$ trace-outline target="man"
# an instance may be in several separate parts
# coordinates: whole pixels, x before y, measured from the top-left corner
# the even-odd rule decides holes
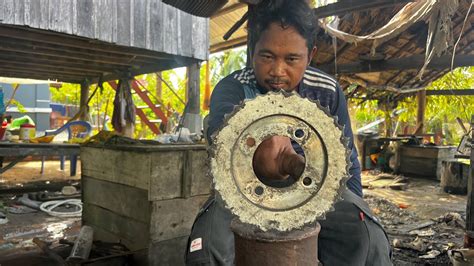
[[[338,117],[338,123],[344,126],[344,135],[350,139],[349,148],[352,149],[351,158],[352,165],[350,169],[351,178],[347,182],[347,189],[343,194],[343,200],[335,205],[335,211],[327,214],[326,220],[319,221],[322,228],[319,235],[318,252],[319,260],[325,265],[390,265],[390,247],[384,231],[362,198],[362,188],[360,178],[360,168],[353,142],[353,137],[344,96],[335,79],[308,65],[316,52],[315,42],[316,20],[305,0],[282,1],[268,4],[268,0],[255,8],[255,17],[249,32],[256,41],[250,45],[252,67],[237,71],[223,79],[215,88],[211,98],[208,133],[208,140],[212,141],[210,136],[222,126],[225,114],[231,113],[236,105],[240,105],[243,100],[254,98],[258,94],[281,90],[298,92],[301,96],[320,101],[321,105],[329,108],[331,115]],[[229,227],[232,215],[211,197],[198,214],[189,240],[186,261],[187,265],[232,265],[234,257],[233,235]],[[293,146],[289,137],[275,136],[264,141],[255,152],[253,166],[257,175],[277,183],[286,181],[297,173],[299,166],[305,159],[293,160],[297,154],[303,155],[302,151]]]

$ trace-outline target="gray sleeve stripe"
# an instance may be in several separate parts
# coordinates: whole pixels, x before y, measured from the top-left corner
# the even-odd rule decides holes
[[[327,79],[319,77],[312,76],[308,74],[304,74],[304,78],[306,78],[308,80],[315,82],[321,82],[334,86],[336,86],[336,83],[329,79]]]
[[[310,86],[318,87],[328,89],[334,92],[336,92],[336,87],[334,86],[329,85],[324,83],[318,82],[313,82],[305,78],[304,80],[303,78],[303,83]]]
[[[336,80],[329,76],[322,73],[321,73],[307,69],[306,68],[305,75],[305,76],[308,75],[315,77],[319,77],[330,81],[336,85]]]

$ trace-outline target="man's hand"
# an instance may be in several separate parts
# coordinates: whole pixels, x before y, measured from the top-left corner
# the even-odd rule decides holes
[[[305,160],[303,156],[297,154],[292,147],[290,138],[281,136],[273,136],[263,141],[259,146],[255,152],[253,160],[253,167],[257,176],[275,180],[283,180],[289,177],[290,175],[295,178],[300,177],[304,170],[305,164]]]

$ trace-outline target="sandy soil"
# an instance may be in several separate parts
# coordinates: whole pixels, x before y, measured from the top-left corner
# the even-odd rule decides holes
[[[0,175],[0,187],[5,184],[12,184],[29,182],[34,181],[57,181],[64,180],[75,179],[79,180],[81,172],[80,170],[81,165],[78,159],[77,166],[77,175],[71,178],[69,170],[70,168],[70,164],[69,160],[66,160],[65,165],[65,171],[60,170],[60,160],[46,160],[45,163],[45,168],[43,174],[40,173],[41,167],[41,161],[27,161],[21,162],[17,164],[12,168],[8,170],[4,173]],[[4,162],[5,167],[9,162]]]

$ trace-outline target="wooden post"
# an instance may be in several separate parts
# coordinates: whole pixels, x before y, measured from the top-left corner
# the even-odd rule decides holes
[[[199,114],[200,112],[200,65],[201,64],[198,63],[188,66],[187,71],[187,77],[188,75],[187,82],[187,93],[188,99],[187,97],[188,112],[191,113]]]
[[[252,35],[250,30],[247,33],[247,53],[246,65],[247,67],[251,67],[252,65],[252,53],[253,51],[249,49],[252,45],[253,41],[255,37]],[[248,5],[248,14],[249,14],[247,22],[247,26],[249,29],[253,26],[254,17],[255,9],[252,5]]]
[[[129,121],[126,121],[126,125],[123,128],[121,134],[126,137],[132,138],[134,137],[135,125],[135,124]],[[133,78],[129,80],[127,80],[128,84],[128,86],[125,86],[121,89],[124,89],[129,90],[123,94],[125,94],[130,95],[131,98],[131,88],[132,88],[131,83],[133,80]]]
[[[417,134],[423,134],[424,132],[424,121],[426,102],[426,90],[422,90],[422,91],[417,92],[417,103],[418,107],[417,112],[417,120],[416,129],[414,133]]]
[[[474,175],[474,130],[471,133],[471,145],[470,168],[470,172],[468,180],[468,193],[467,197],[466,218],[466,229],[464,241],[464,246],[467,248],[474,248],[474,192],[473,194],[474,188],[474,181],[473,183]],[[471,119],[471,128],[474,128],[474,114]]]
[[[85,81],[81,83],[80,105],[80,113],[79,120],[86,121],[88,117],[89,111],[88,103],[87,103],[89,96],[89,83],[86,79]]]
[[[201,134],[202,126],[202,120],[200,114],[200,65],[198,62],[187,67],[187,105],[186,110],[184,121],[184,127],[188,128],[192,133]]]

